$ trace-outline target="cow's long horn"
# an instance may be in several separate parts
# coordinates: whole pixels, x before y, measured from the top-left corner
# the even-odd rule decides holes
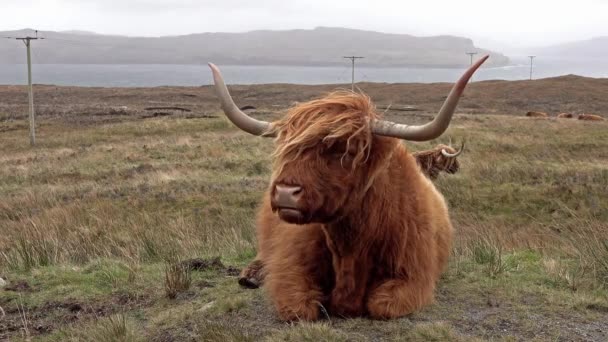
[[[449,158],[453,158],[459,156],[464,150],[465,142],[464,144],[464,140],[461,144],[461,146],[460,150],[452,154],[448,152],[444,149],[441,150],[442,155]]]
[[[448,127],[459,100],[469,80],[477,69],[488,59],[489,55],[486,55],[469,68],[461,77],[452,89],[435,119],[427,124],[413,126],[381,120],[377,120],[372,123],[372,132],[377,135],[388,136],[413,141],[426,141],[434,139],[440,136]]]
[[[218,67],[211,63],[208,63],[212,71],[214,80],[216,93],[220,100],[223,111],[231,122],[241,129],[251,134],[260,136],[267,132],[271,125],[269,122],[257,120],[250,117],[239,109],[234,102],[228,90]]]

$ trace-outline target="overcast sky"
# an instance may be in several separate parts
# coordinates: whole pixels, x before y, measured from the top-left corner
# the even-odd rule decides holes
[[[496,2],[491,0],[423,0],[419,1],[393,0],[219,0],[212,1],[205,0],[0,0],[0,30],[12,30],[29,27],[41,30],[84,30],[102,33],[141,36],[175,35],[205,32],[240,32],[259,29],[280,29],[313,28],[317,26],[336,26],[424,36],[446,34],[463,36],[473,38],[477,46],[491,48],[502,47],[507,48],[531,45],[544,45],[608,35],[608,0],[583,0],[569,1],[547,0],[513,0]]]

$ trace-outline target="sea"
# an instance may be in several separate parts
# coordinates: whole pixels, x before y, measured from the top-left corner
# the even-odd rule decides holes
[[[112,64],[33,64],[33,83],[67,86],[110,87],[196,86],[212,84],[211,72],[206,64],[195,65],[147,64],[119,65]],[[321,67],[313,66],[269,66],[219,65],[227,84],[256,84],[279,83],[306,84],[346,84],[351,82],[351,64],[342,66]],[[413,83],[455,82],[465,69],[463,68],[358,67],[355,70],[355,82]],[[576,61],[551,58],[534,58],[532,68],[532,79],[553,77],[571,74],[596,78],[608,78],[608,60],[596,60]],[[522,80],[529,79],[531,70],[529,59],[519,58],[512,58],[512,65],[492,68],[482,68],[473,76],[473,81],[492,80]],[[27,84],[27,68],[25,64],[0,64],[0,84],[6,85]]]

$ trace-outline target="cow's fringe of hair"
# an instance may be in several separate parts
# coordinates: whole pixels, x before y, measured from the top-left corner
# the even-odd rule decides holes
[[[395,143],[390,151],[379,164],[381,166],[377,168],[369,175],[369,178],[364,188],[363,189],[362,194],[365,196],[369,189],[371,188],[375,181],[377,176],[388,168],[392,157],[397,148],[401,146],[406,147],[399,143]]]
[[[380,117],[368,95],[344,91],[330,93],[326,96],[320,99],[302,103],[290,109],[284,118],[273,123],[270,133],[275,133],[277,137],[277,147],[273,154],[275,162],[275,174],[279,174],[285,165],[299,158],[304,151],[315,146],[321,141],[329,147],[338,140],[347,140],[346,150],[341,160],[350,152],[354,150],[352,167],[365,163],[369,157],[373,135],[371,131],[371,121]]]

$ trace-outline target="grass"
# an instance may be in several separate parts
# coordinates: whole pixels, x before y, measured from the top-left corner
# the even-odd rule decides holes
[[[190,269],[182,264],[178,263],[171,263],[166,265],[165,272],[165,293],[167,298],[174,299],[176,298],[178,294],[183,293],[190,289],[192,282],[191,274]]]
[[[0,132],[2,143],[0,165],[0,276],[12,286],[23,285],[12,290],[0,290],[0,305],[7,316],[0,323],[0,338],[31,338],[44,341],[83,340],[200,340],[204,341],[401,340],[423,341],[466,340],[573,340],[583,333],[591,339],[604,339],[608,330],[608,215],[608,124],[558,120],[528,120],[508,116],[458,115],[448,133],[437,141],[407,144],[413,150],[429,148],[451,136],[454,140],[467,139],[467,149],[461,158],[461,173],[441,177],[435,182],[448,201],[457,232],[451,262],[439,286],[436,304],[407,318],[385,322],[362,319],[344,320],[332,318],[318,323],[286,325],[277,321],[263,291],[240,290],[233,275],[224,270],[195,271],[182,268],[176,260],[220,255],[225,264],[243,268],[255,255],[254,211],[267,184],[272,142],[236,131],[223,119],[154,119],[75,127],[60,120],[41,121],[36,148],[28,148],[26,126],[6,122],[17,129]]]

